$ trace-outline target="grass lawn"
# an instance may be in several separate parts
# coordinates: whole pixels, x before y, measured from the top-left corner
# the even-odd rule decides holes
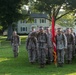
[[[28,60],[28,56],[27,51],[25,48],[25,38],[27,37],[23,36],[25,37],[21,37],[22,45],[21,45],[19,50],[19,54],[18,58],[14,58],[13,55],[12,49],[9,41],[5,41],[5,38],[7,37],[0,37],[1,44],[0,47],[0,75],[76,75],[76,60],[75,62],[76,59],[73,60],[73,64],[68,64],[70,65],[63,64],[65,65],[61,68],[57,67],[53,64],[49,65],[46,65],[45,68],[39,68],[39,67],[38,63],[31,65]]]

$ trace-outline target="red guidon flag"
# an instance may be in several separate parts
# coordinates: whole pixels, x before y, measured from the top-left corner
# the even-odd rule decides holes
[[[51,29],[52,33],[52,39],[53,45],[54,51],[53,49],[54,59],[54,63],[57,64],[57,55],[56,46],[55,33],[55,24],[54,17],[52,17],[52,25]]]

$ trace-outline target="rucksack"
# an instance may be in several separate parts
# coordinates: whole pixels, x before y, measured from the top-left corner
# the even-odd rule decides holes
[[[62,35],[62,39],[64,43],[64,47],[65,45],[65,38],[63,33]],[[56,46],[57,44],[57,34],[56,36]]]
[[[27,44],[28,46],[30,39],[33,43],[34,41],[35,47],[36,45],[36,41],[35,37],[31,36],[32,37],[28,37]]]
[[[47,43],[47,34],[45,33],[42,34],[45,36],[46,41]],[[37,35],[37,40],[38,38],[41,34],[40,31]]]

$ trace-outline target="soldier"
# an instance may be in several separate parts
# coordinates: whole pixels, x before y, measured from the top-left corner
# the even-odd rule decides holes
[[[28,37],[30,37],[33,33],[33,38],[34,36],[37,40],[37,32],[34,27],[33,29],[32,27],[32,31],[29,33]],[[37,49],[34,50],[36,51],[35,54],[36,52],[35,56],[37,62],[38,60],[38,54]]]
[[[14,57],[17,57],[19,52],[20,39],[19,34],[18,36],[16,31],[14,31],[11,39],[11,44],[13,49]]]
[[[62,32],[61,28],[58,28],[56,38],[57,50],[57,58],[58,56],[57,60],[59,60],[57,62],[59,67],[62,67],[64,62],[64,49],[68,48],[67,47],[67,42],[66,37]]]
[[[72,28],[70,28],[71,32],[72,36],[73,34],[73,38],[72,49],[73,49],[72,54],[73,57],[72,58],[76,57],[75,56],[75,33],[74,33]]]
[[[38,46],[38,54],[40,67],[43,68],[46,63],[46,46],[48,42],[48,38],[46,33],[44,32],[43,27],[40,27],[39,29],[39,33],[37,34]]]
[[[47,56],[46,54],[47,58],[46,64],[48,64],[52,63],[53,59],[53,55],[52,46],[53,48],[52,40],[52,36],[50,30],[50,28],[47,28],[46,31],[48,38],[50,47],[49,45],[49,49],[47,44]]]
[[[36,60],[36,51],[38,47],[37,46],[37,38],[33,36],[35,35],[33,33],[31,34],[30,35],[27,39],[26,46],[26,50],[27,48],[29,58],[29,62],[33,64]]]
[[[36,33],[36,31],[34,27],[33,27],[31,32],[30,32],[28,36],[30,36],[32,33]]]
[[[72,46],[73,48],[72,44],[74,43],[74,39],[72,33],[71,35],[71,30],[68,28],[66,31],[67,42],[67,46],[66,55],[66,63],[68,64],[72,63],[72,55],[73,49]]]

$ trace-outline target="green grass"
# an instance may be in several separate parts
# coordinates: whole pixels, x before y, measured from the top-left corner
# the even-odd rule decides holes
[[[57,67],[53,64],[49,65],[46,65],[45,68],[39,68],[39,64],[38,63],[31,65],[28,60],[28,56],[27,51],[25,48],[25,38],[27,37],[23,36],[25,37],[21,37],[22,42],[22,46],[21,44],[19,51],[19,55],[18,58],[14,58],[13,55],[12,49],[9,41],[2,41],[2,43],[0,47],[0,75],[76,75],[76,60],[75,62],[76,58],[74,61],[73,59],[73,64],[68,64],[70,65],[63,64],[65,65],[61,68]],[[2,36],[3,39],[0,40],[5,40]]]

